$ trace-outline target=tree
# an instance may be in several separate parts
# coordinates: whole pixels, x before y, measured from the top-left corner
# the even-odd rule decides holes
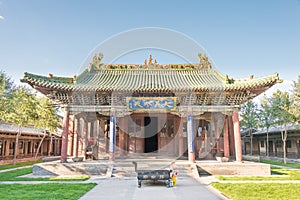
[[[258,126],[259,119],[258,116],[258,105],[254,102],[251,100],[242,105],[241,112],[241,119],[242,117],[241,126],[242,128],[249,129],[250,131],[250,153],[252,156],[253,150],[253,140],[252,129]]]
[[[31,93],[30,90],[24,87],[14,87],[11,92],[11,93],[7,95],[7,98],[5,98],[5,106],[4,115],[2,116],[5,121],[17,125],[19,130],[17,135],[16,136],[15,148],[14,155],[13,163],[16,164],[16,157],[19,147],[18,149],[19,143],[19,137],[21,136],[22,132],[22,127],[34,124],[34,121],[37,120],[38,115],[37,115],[35,107],[37,103],[37,101],[34,94]]]
[[[49,153],[51,152],[52,144],[52,135],[51,133],[57,130],[57,129],[60,125],[59,118],[57,114],[57,110],[53,107],[50,105],[52,104],[51,100],[48,99],[44,97],[40,97],[38,100],[37,109],[38,120],[35,122],[34,126],[37,128],[43,128],[44,132],[44,134],[42,138],[39,143],[35,156],[35,161],[42,143],[47,135],[47,130],[50,134],[50,148]]]
[[[2,96],[2,97],[7,94],[12,90],[14,84],[12,80],[2,71],[0,71],[0,96]]]
[[[0,120],[4,120],[4,116],[5,116],[7,112],[6,109],[6,101],[14,86],[14,84],[11,80],[4,72],[0,71]]]
[[[296,116],[298,120],[300,119],[300,74],[298,77],[298,81],[294,81],[293,85],[292,94],[293,106],[292,110],[294,115]],[[299,124],[299,120],[298,122]]]
[[[283,155],[284,163],[286,163],[286,150],[287,130],[287,125],[289,124],[293,124],[296,122],[297,118],[293,113],[294,113],[293,102],[288,92],[281,92],[280,90],[276,90],[278,91],[274,93],[273,94],[270,100],[275,118],[275,122],[281,129],[281,137],[283,144]]]
[[[269,128],[273,125],[274,125],[274,117],[273,109],[268,98],[265,95],[261,101],[261,103],[259,111],[259,117],[260,121],[259,122],[259,126],[262,128],[266,128],[266,134],[267,138],[266,145],[266,155],[269,156]]]

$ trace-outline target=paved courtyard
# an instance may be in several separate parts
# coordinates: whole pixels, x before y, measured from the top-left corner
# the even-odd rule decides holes
[[[219,195],[216,191],[208,189],[206,185],[202,184],[196,180],[191,177],[179,177],[177,181],[177,186],[169,188],[166,187],[163,182],[158,182],[154,183],[147,181],[143,182],[141,188],[137,187],[137,178],[127,178],[117,179],[119,178],[104,179],[96,181],[99,184],[96,186],[82,197],[80,200],[101,199],[116,199],[129,200],[133,199],[154,200],[178,199],[189,200],[210,199],[208,200],[226,199]]]

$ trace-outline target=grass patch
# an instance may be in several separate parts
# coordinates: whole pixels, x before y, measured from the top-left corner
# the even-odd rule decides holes
[[[284,163],[279,161],[265,160],[260,160],[261,163],[263,163],[275,165],[284,166],[294,168],[300,169],[300,164],[292,163],[288,163],[284,164]]]
[[[20,176],[32,173],[32,168],[26,168],[22,169],[17,169],[12,171],[4,172],[0,173],[0,181],[82,181],[87,180],[91,177],[88,176],[72,177],[59,177],[41,178],[36,178],[18,177]]]
[[[15,168],[26,166],[30,166],[34,164],[41,163],[42,161],[43,160],[39,160],[35,162],[34,161],[26,162],[22,162],[15,164],[17,165],[10,164],[4,165],[0,165],[0,170],[10,169]]]
[[[266,180],[300,180],[300,172],[279,168],[271,167],[271,170],[272,174],[280,175],[284,175],[282,176],[273,176],[275,177],[270,176],[266,177],[262,176],[227,176],[229,177],[221,176],[216,176],[219,180],[223,180],[230,181],[230,180],[235,181],[240,181],[251,180],[255,181]]]
[[[0,199],[13,199],[11,200],[20,199],[24,200],[39,199],[57,199],[76,200],[78,199],[87,192],[93,188],[96,184],[94,183],[90,183],[88,184],[42,184],[32,185],[16,184],[4,185],[0,185]]]
[[[235,184],[231,183],[227,184],[223,183],[212,183],[212,186],[216,188],[228,197],[232,198],[234,200],[274,200],[278,199],[283,200],[294,200],[299,199],[300,195],[300,184],[283,184],[261,183],[259,184],[251,183]]]

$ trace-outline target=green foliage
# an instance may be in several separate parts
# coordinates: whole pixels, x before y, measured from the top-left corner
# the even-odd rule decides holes
[[[274,125],[275,116],[273,112],[274,112],[274,110],[271,105],[269,100],[265,95],[261,101],[259,112],[259,117],[260,121],[259,122],[259,126],[263,128],[267,128],[267,132],[272,125]]]
[[[295,115],[299,123],[300,117],[300,74],[298,77],[298,81],[294,81],[293,86],[292,95],[292,99],[294,103],[292,109],[293,114]]]
[[[253,144],[252,139],[253,141],[252,129],[258,127],[259,120],[258,111],[258,105],[251,100],[242,105],[241,112],[241,116],[242,120],[241,123],[241,127],[244,129],[249,129],[250,133],[250,138],[251,142],[250,147],[250,154],[252,155],[253,148]]]
[[[300,179],[300,172],[293,170],[289,170],[281,168],[276,168],[272,167],[271,170],[272,174],[282,175],[284,176],[225,176],[216,176],[219,180],[234,181],[270,181],[287,180],[295,180],[299,181]]]
[[[0,181],[84,181],[89,179],[90,178],[89,176],[63,177],[59,177],[41,178],[36,178],[22,177],[18,177],[21,176],[32,173],[32,167],[31,167],[29,168],[18,169],[6,172],[1,172],[0,175]]]
[[[291,183],[287,184],[269,183],[235,183],[237,184],[231,183],[212,183],[212,186],[218,189],[219,190],[228,197],[229,197],[234,200],[274,200],[278,199],[283,200],[294,200],[299,199],[300,193],[300,189],[299,191],[300,184],[295,184]]]
[[[47,98],[43,97],[39,97],[41,98],[38,98],[38,102],[36,112],[37,112],[38,120],[36,120],[34,124],[36,128],[41,128],[46,129],[52,132],[56,131],[60,124],[59,118],[57,114],[56,115],[57,111],[54,107],[51,106],[52,102],[52,101]]]
[[[42,161],[43,160],[39,160],[35,162],[34,161],[26,162],[22,162],[18,163],[15,165],[10,164],[4,165],[0,165],[0,170],[10,169],[15,168],[27,166],[30,166],[37,163],[41,163]]]
[[[13,81],[2,71],[0,71],[0,96],[2,96],[10,92],[13,86]]]
[[[241,119],[242,117],[241,126],[242,128],[247,129],[249,128],[250,129],[257,127],[258,127],[259,118],[258,111],[258,105],[254,102],[250,100],[251,101],[248,101],[244,104],[242,105],[241,112]]]
[[[25,200],[40,199],[57,199],[76,200],[78,199],[87,192],[97,185],[95,183],[83,184],[55,184],[42,184],[30,185],[18,184],[0,185],[0,199],[21,199]]]
[[[300,164],[294,163],[287,163],[285,164],[282,162],[270,160],[260,160],[261,163],[271,164],[273,165],[284,166],[294,168],[300,169]]]
[[[293,113],[292,108],[293,102],[288,92],[282,92],[279,90],[276,91],[278,92],[273,93],[272,97],[270,99],[271,104],[273,109],[273,113],[275,116],[275,124],[276,124],[282,127],[284,125],[291,123],[295,123],[296,121],[296,117]]]
[[[3,115],[3,120],[7,122],[9,122],[16,125],[20,127],[24,126],[33,125],[34,121],[38,120],[38,116],[36,112],[36,106],[38,102],[34,94],[31,93],[30,90],[24,87],[15,87],[6,99],[6,107],[5,112]]]

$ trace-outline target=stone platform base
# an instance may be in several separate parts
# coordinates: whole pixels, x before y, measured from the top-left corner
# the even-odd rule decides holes
[[[33,165],[33,175],[38,176],[46,176],[44,175],[53,176],[71,176],[86,175],[90,175],[105,176],[110,165],[106,164],[89,162],[81,162],[65,163],[53,162],[49,162],[47,163],[42,163]]]
[[[271,175],[270,165],[268,164],[258,163],[245,161],[241,162],[227,162],[207,161],[200,161],[196,163],[197,165],[200,176],[201,176],[201,172],[206,172],[207,174],[216,175],[234,175],[253,176],[267,176]]]

